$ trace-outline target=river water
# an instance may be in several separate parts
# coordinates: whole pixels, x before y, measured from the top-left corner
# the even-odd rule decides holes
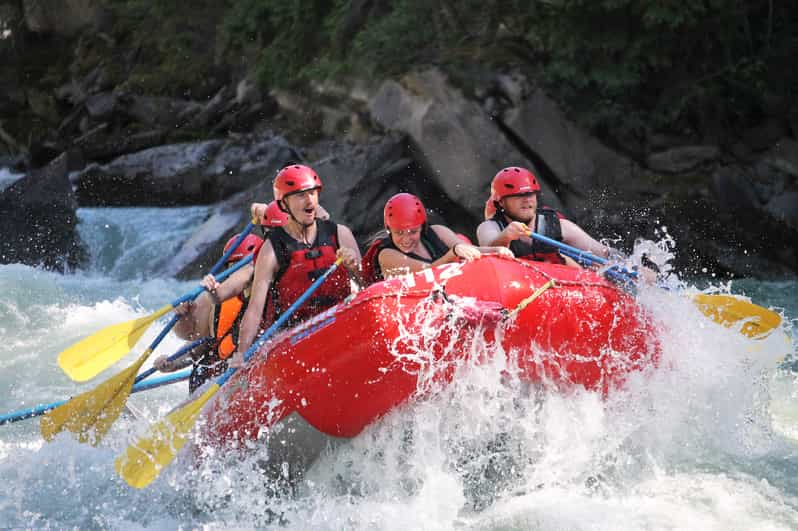
[[[0,527],[128,529],[223,528],[368,529],[798,529],[798,404],[798,385],[790,369],[795,354],[793,321],[798,315],[798,281],[766,282],[744,280],[716,287],[749,296],[757,303],[785,313],[784,329],[759,342],[706,320],[685,297],[653,288],[640,290],[639,299],[662,324],[663,363],[606,398],[581,390],[529,389],[515,379],[504,360],[462,370],[453,385],[418,403],[395,410],[358,437],[326,453],[293,492],[282,492],[258,474],[257,452],[247,457],[226,456],[197,470],[181,461],[165,470],[149,488],[130,489],[114,472],[113,463],[134,434],[165,414],[187,394],[185,382],[130,397],[138,416],[124,414],[98,448],[80,445],[67,433],[46,444],[39,435],[37,419],[0,426]],[[56,355],[75,341],[107,325],[145,316],[196,285],[163,276],[160,269],[209,212],[205,207],[175,209],[80,209],[80,230],[93,255],[88,269],[62,275],[19,265],[0,265],[0,414],[62,399],[98,383],[73,384],[57,367]],[[131,354],[102,376],[111,376],[133,361],[160,329],[153,325]],[[182,343],[169,335],[158,351],[174,352]]]

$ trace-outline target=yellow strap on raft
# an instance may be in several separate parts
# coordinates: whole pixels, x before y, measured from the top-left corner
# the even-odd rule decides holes
[[[543,293],[550,288],[556,286],[555,280],[553,278],[541,286],[532,294],[526,298],[521,301],[514,310],[509,313],[507,317],[512,319],[516,315],[537,298]]]

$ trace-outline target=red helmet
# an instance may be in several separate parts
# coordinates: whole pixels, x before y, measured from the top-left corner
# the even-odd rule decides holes
[[[284,168],[279,171],[274,180],[273,188],[275,201],[280,201],[285,197],[292,194],[315,189],[322,190],[322,182],[314,170],[308,166],[302,165],[292,165]]]
[[[257,251],[263,243],[262,239],[256,235],[248,234],[244,239],[228,258],[228,262],[232,262],[240,260],[246,257],[247,255]],[[224,253],[226,253],[239,237],[239,234],[236,234],[229,239],[224,248]]]
[[[518,167],[508,167],[499,171],[494,177],[491,184],[491,197],[493,201],[498,201],[506,197],[516,195],[539,192],[541,189],[534,174],[530,171],[524,168]]]
[[[397,230],[404,230],[421,226],[425,224],[427,220],[425,209],[419,198],[414,195],[407,193],[400,193],[391,197],[386,203],[384,209],[384,224],[388,229]]]
[[[287,214],[282,210],[280,208],[277,201],[273,201],[268,204],[264,214],[260,221],[261,225],[272,228],[284,226],[289,219]]]

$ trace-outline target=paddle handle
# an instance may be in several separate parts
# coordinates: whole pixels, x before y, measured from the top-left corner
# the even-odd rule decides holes
[[[596,265],[608,265],[609,261],[605,259],[558,241],[534,232],[530,231],[529,236],[532,238],[559,249],[561,253],[583,264]],[[632,282],[638,277],[636,272],[618,268],[615,266],[604,273],[616,280],[627,282]]]
[[[178,315],[173,315],[169,322],[164,327],[148,348],[149,352],[153,352],[175,325],[183,317]],[[218,275],[217,280],[221,282],[234,273],[248,264],[253,261],[253,255],[250,254],[222,273]],[[171,303],[171,307],[174,308],[180,304],[195,299],[206,289],[200,285],[198,288]],[[197,346],[208,338],[204,338],[193,344],[185,347],[170,357],[169,360],[175,359],[187,351]],[[138,382],[155,372],[154,367],[139,375],[135,381]],[[243,237],[251,229],[251,225],[242,233]],[[225,253],[224,259],[230,254]],[[230,249],[235,249],[238,243]],[[220,264],[217,264],[213,267],[215,268]]]
[[[231,255],[244,239],[252,230],[255,225],[255,219],[246,226],[232,246],[223,255],[211,269],[209,274],[216,274],[221,267],[225,264]],[[149,352],[154,351],[161,342],[181,318],[181,315],[174,315],[153,341],[149,347]],[[217,276],[217,281],[222,281],[254,260],[251,254],[235,263],[236,264]],[[173,309],[174,308],[185,302],[191,301],[198,297],[206,288],[199,286],[192,291],[170,303]],[[197,346],[200,343],[196,343],[185,347],[170,357],[169,362]],[[152,367],[137,377],[135,382],[139,382],[156,371]],[[197,340],[201,342],[205,340]]]
[[[220,282],[223,281],[236,272],[253,261],[253,257],[251,254],[240,260],[234,265],[218,275],[215,279]],[[190,292],[172,302],[171,304],[174,308],[185,302],[191,301],[198,297],[205,289],[204,287],[200,286]]]
[[[212,339],[211,337],[203,337],[185,346],[167,358],[168,363],[181,357],[195,348]],[[138,375],[134,381],[134,384],[139,382],[149,377],[149,376],[157,371],[156,367],[152,367]],[[174,325],[171,321],[165,328],[166,332]]]
[[[572,258],[577,259],[574,255],[577,255],[585,260],[587,260],[596,264],[604,265],[609,264],[607,260],[577,248],[571,246],[559,241],[555,240],[532,231],[527,234],[532,238],[552,246],[569,253]]]
[[[31,408],[8,413],[0,416],[0,425],[7,424],[39,416],[68,402],[68,400],[62,400],[55,402],[41,405]],[[132,387],[132,393],[136,393],[182,381],[189,378],[191,371],[187,370],[169,375],[151,379],[145,382],[139,382]]]
[[[338,258],[334,264],[323,274],[313,282],[309,288],[263,333],[256,340],[253,344],[244,354],[244,361],[247,362],[263,343],[267,341],[291,316],[318,288],[341,264],[342,259]],[[236,372],[237,368],[229,368],[215,383],[220,387]]]
[[[241,232],[234,243],[213,266],[210,270],[210,274],[215,274],[227,261],[232,254],[252,230],[257,222],[254,218]]]

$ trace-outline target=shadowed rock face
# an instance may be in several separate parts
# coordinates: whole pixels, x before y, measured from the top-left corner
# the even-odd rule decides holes
[[[332,220],[350,227],[359,241],[364,244],[369,235],[382,227],[382,207],[390,196],[401,191],[409,191],[430,198],[426,207],[445,212],[464,212],[457,205],[445,200],[445,196],[413,158],[411,146],[406,136],[394,134],[363,144],[354,144],[343,142],[321,142],[303,151],[302,157],[292,161],[311,165],[321,177],[324,187],[320,196],[320,203],[330,212]],[[253,186],[217,204],[208,220],[197,228],[194,236],[187,241],[167,265],[167,274],[177,274],[182,278],[194,278],[203,274],[220,256],[224,244],[233,233],[247,223],[250,203],[255,201],[267,203],[273,199],[272,173]],[[430,218],[435,222],[440,222],[440,216],[433,213]]]
[[[80,206],[163,206],[213,204],[212,215],[167,263],[163,275],[196,276],[215,260],[229,235],[247,224],[249,203],[272,200],[271,180],[280,167],[297,162],[313,165],[325,183],[321,201],[336,221],[350,226],[364,248],[370,235],[382,228],[382,207],[389,196],[404,190],[422,197],[432,223],[442,223],[473,239],[493,175],[504,166],[521,165],[534,170],[542,187],[541,203],[556,208],[596,237],[609,239],[628,252],[637,238],[660,240],[665,229],[676,240],[676,269],[771,277],[795,274],[798,269],[795,247],[782,243],[794,241],[798,227],[798,144],[788,135],[758,152],[751,147],[731,155],[725,147],[659,139],[635,158],[607,146],[570,120],[556,102],[522,75],[491,74],[473,80],[472,96],[455,87],[444,73],[433,69],[390,80],[344,86],[320,87],[315,94],[263,93],[244,82],[223,87],[207,102],[132,94],[110,84],[101,65],[82,77],[55,89],[52,97],[72,110],[49,132],[50,136],[30,144],[28,161],[44,160],[68,148],[92,162],[69,174]],[[4,243],[7,261],[29,261],[31,244],[22,236]],[[0,156],[18,143],[0,123]],[[173,132],[198,128],[208,133],[189,143]],[[275,126],[306,140],[294,145],[269,130]],[[6,208],[6,216],[38,223],[30,212]],[[28,178],[13,188],[27,195],[37,188]],[[0,103],[16,109],[12,90]],[[318,115],[319,123],[313,126],[306,119]],[[292,126],[308,133],[298,136]]]
[[[86,260],[86,253],[76,231],[77,218],[76,214],[77,202],[68,179],[69,155],[65,153],[44,168],[30,173],[0,193],[0,217],[3,227],[3,236],[0,240],[0,263],[21,263],[53,269],[73,268],[81,265]]]
[[[29,30],[35,33],[52,33],[64,36],[72,36],[85,27],[97,24],[103,15],[101,4],[98,0],[22,0],[26,25]]]
[[[298,159],[297,151],[281,137],[268,134],[254,135],[236,140],[216,140],[159,146],[119,157],[104,165],[92,164],[71,176],[81,206],[116,206],[133,205],[166,206],[215,203],[250,187],[264,179],[271,179],[278,169]]]
[[[400,81],[385,81],[369,104],[371,115],[384,129],[405,133],[418,148],[417,155],[419,162],[428,169],[431,179],[449,198],[470,211],[477,212],[483,207],[491,177],[502,167],[511,165],[532,166],[530,162],[514,148],[487,113],[482,110],[477,102],[466,99],[460,91],[453,88],[438,70],[431,70],[407,76]]]

